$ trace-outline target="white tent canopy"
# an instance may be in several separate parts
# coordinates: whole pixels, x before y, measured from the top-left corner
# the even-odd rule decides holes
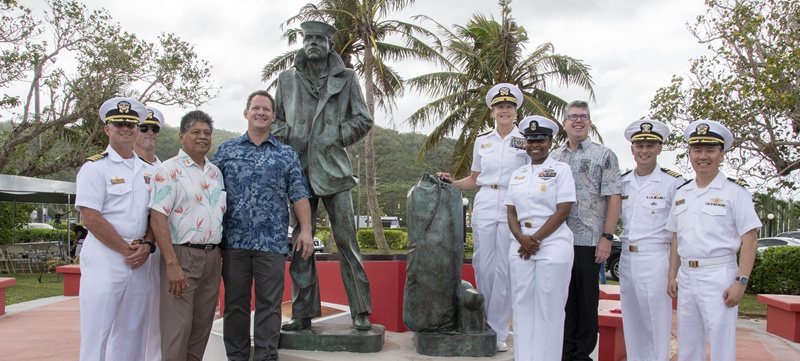
[[[69,182],[52,180],[10,175],[4,175],[0,174],[0,202],[31,203],[70,204],[74,203],[76,186],[75,182]]]

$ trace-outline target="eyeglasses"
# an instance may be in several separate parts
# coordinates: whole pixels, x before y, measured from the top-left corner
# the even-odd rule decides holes
[[[567,115],[566,118],[567,119],[571,121],[575,121],[579,118],[582,120],[586,121],[590,119],[588,114],[569,114],[571,115]]]
[[[160,130],[160,127],[155,125],[140,125],[139,128],[140,132],[145,133],[150,129],[154,132],[152,133],[158,134]]]

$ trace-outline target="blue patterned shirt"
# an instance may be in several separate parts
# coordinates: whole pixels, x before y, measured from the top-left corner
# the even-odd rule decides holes
[[[239,137],[231,139],[220,145],[213,157],[212,161],[222,172],[227,194],[227,209],[223,221],[223,241],[225,248],[253,250],[282,254],[289,254],[290,248],[287,239],[289,217],[287,198],[292,203],[305,198],[310,198],[310,192],[296,152],[290,147],[279,142],[271,135],[261,145],[255,146],[246,133]]]
[[[603,231],[608,203],[605,197],[621,193],[620,171],[617,157],[612,150],[602,145],[593,143],[591,138],[587,138],[573,151],[569,149],[567,143],[553,150],[550,156],[554,159],[569,164],[572,171],[577,193],[577,202],[572,208],[567,223],[574,235],[574,246],[596,246]]]

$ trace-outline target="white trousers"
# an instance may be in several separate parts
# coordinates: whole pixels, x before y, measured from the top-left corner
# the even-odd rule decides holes
[[[620,263],[620,292],[625,341],[628,361],[668,361],[670,357],[670,339],[672,319],[672,300],[667,293],[669,261],[669,249],[661,251],[636,252],[622,251]]]
[[[561,360],[564,331],[565,307],[568,295],[573,257],[558,260],[540,259],[522,260],[517,253],[520,244],[513,239],[508,255],[511,273],[510,277],[512,288],[514,329],[514,360],[519,361],[554,361]]]
[[[711,361],[726,361],[735,360],[736,342],[736,325],[738,313],[738,307],[728,307],[724,304],[723,293],[733,283],[738,272],[738,266],[733,262],[725,265],[695,268],[681,266],[678,275],[678,342],[679,346],[678,361],[706,361],[706,340],[710,347]]]
[[[511,321],[511,305],[508,254],[512,238],[507,223],[474,219],[473,224],[474,248],[473,263],[478,291],[484,296],[485,300],[484,304],[488,325],[496,332],[498,341],[505,341],[508,335]]]
[[[123,256],[107,247],[90,234],[86,239],[81,253],[80,308],[81,341],[80,361],[141,361],[146,353],[142,330],[145,325],[145,318],[148,308],[149,296],[147,267],[130,268],[125,261]]]
[[[144,337],[146,348],[145,361],[162,361],[160,329],[160,302],[161,292],[160,288],[161,282],[160,268],[161,260],[161,253],[159,248],[156,248],[156,252],[150,255],[147,262],[143,267],[148,267],[149,293],[149,306],[146,318],[143,337]]]

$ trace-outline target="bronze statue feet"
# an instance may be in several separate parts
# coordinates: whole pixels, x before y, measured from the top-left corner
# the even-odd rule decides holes
[[[281,329],[287,331],[298,331],[303,330],[310,329],[311,325],[311,318],[293,318],[288,322],[280,327]]]
[[[354,318],[353,319],[353,325],[356,330],[370,330],[372,327],[370,320],[368,319],[368,315],[365,313],[360,313]]]

